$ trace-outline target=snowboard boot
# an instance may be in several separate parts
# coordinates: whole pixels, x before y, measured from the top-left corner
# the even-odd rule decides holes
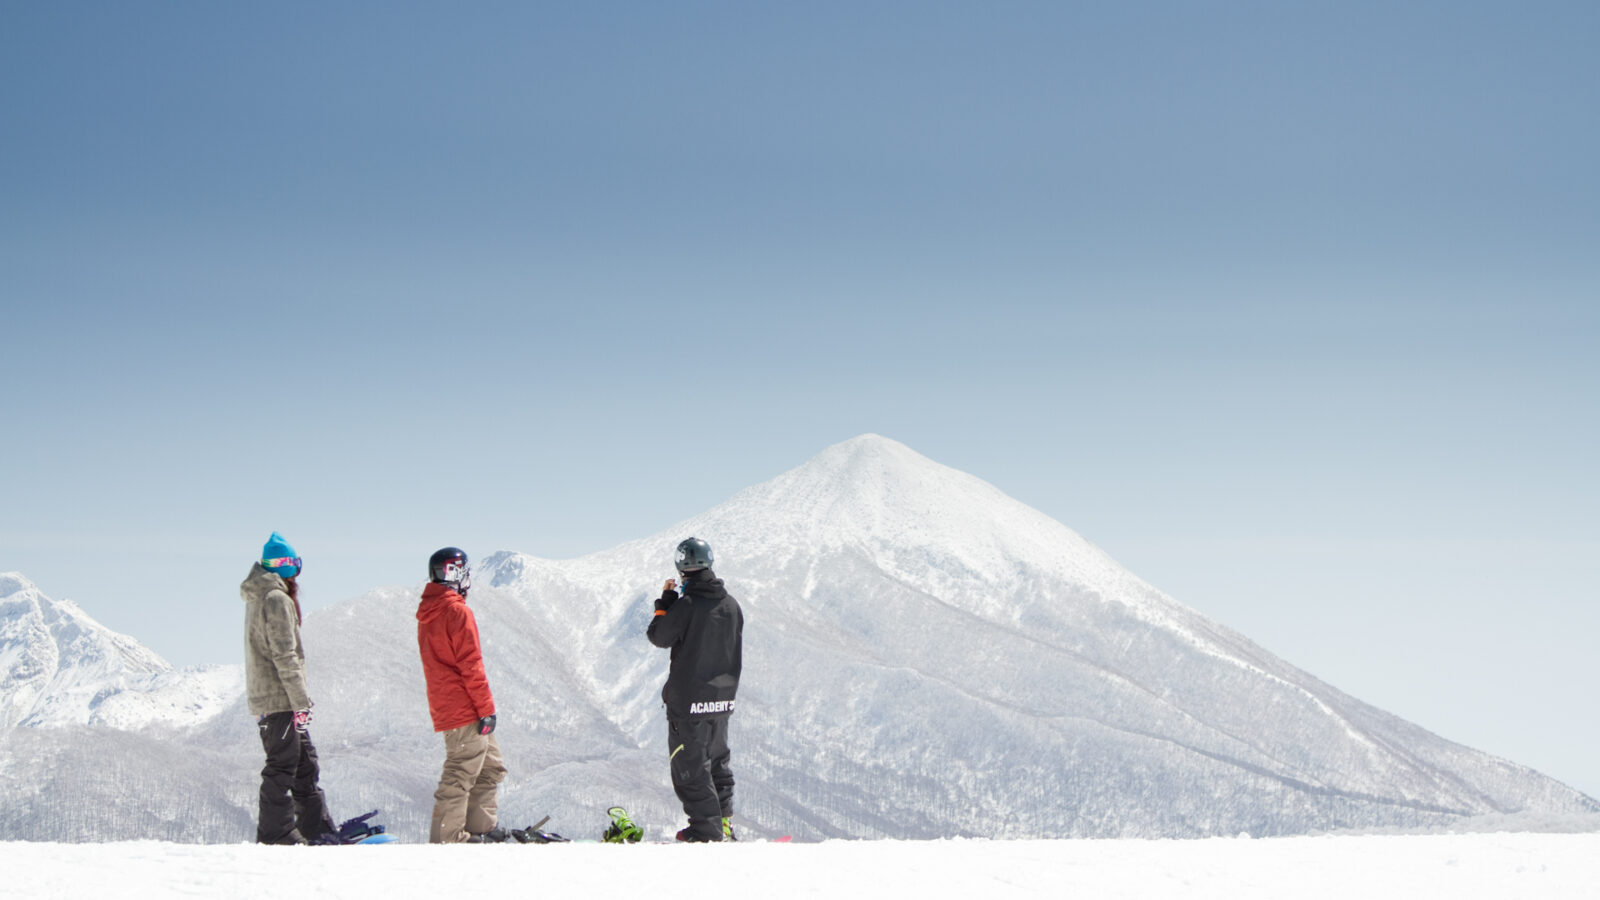
[[[489,831],[484,833],[470,835],[465,842],[474,844],[481,843],[503,843],[510,839],[510,835],[506,830],[499,827],[495,827]]]

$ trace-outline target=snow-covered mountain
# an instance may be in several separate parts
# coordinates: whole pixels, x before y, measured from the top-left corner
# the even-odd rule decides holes
[[[243,693],[242,667],[235,664],[176,669],[132,638],[105,629],[69,600],[52,600],[18,573],[0,573],[0,797],[0,838],[74,841],[138,837],[201,842],[216,834],[244,834],[254,821],[253,790],[238,777],[236,761],[193,746],[192,739]]]
[[[105,629],[69,600],[52,600],[18,573],[0,573],[0,725],[0,729],[17,725],[37,727],[89,724],[128,729],[151,725],[194,726],[217,713],[242,690],[242,669],[236,665],[200,667],[178,670],[133,638]]]
[[[504,552],[477,560],[472,593],[500,718],[500,741],[512,773],[502,793],[502,821],[519,826],[550,813],[555,829],[583,835],[602,827],[604,807],[620,803],[664,831],[681,818],[667,782],[665,734],[658,696],[668,660],[642,636],[678,540],[694,533],[716,548],[716,570],[746,609],[746,667],[732,733],[739,813],[747,833],[823,837],[1267,835],[1378,827],[1429,828],[1488,814],[1584,815],[1600,812],[1599,803],[1531,770],[1454,744],[1340,693],[1148,586],[1070,530],[975,478],[929,461],[895,441],[868,434],[829,448],[806,464],[646,539],[563,562]],[[381,589],[309,617],[304,629],[325,783],[337,817],[381,807],[392,830],[414,840],[423,837],[443,749],[429,722],[414,639],[418,587]],[[223,770],[197,840],[248,840],[259,747],[241,698],[177,736],[192,757]],[[0,737],[0,762],[20,766],[14,735]],[[6,818],[0,836],[30,837],[16,818]]]

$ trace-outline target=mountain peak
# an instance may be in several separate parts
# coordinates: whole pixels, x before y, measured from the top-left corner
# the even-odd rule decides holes
[[[899,442],[874,434],[864,434],[826,448],[804,464],[752,489],[758,492],[769,489],[793,502],[804,502],[805,497],[837,507],[844,501],[858,505],[865,501],[891,508],[901,501],[930,501],[949,495],[958,495],[979,488],[992,498],[1004,498],[1000,493],[979,479],[933,461]],[[947,496],[951,500],[967,499],[956,496]]]
[[[0,599],[8,598],[16,594],[37,590],[36,586],[19,572],[0,572]]]
[[[707,540],[722,553],[730,575],[763,559],[791,561],[814,573],[813,585],[833,577],[821,560],[834,560],[833,565],[866,565],[900,583],[928,584],[951,603],[991,621],[1060,620],[1071,606],[1033,588],[1042,581],[1069,586],[1073,597],[1098,596],[1132,607],[1140,619],[1166,621],[1172,614],[1172,601],[1138,579],[1070,528],[1002,492],[984,480],[935,461],[894,440],[875,434],[864,434],[826,448],[806,462],[640,544],[653,548],[690,532]]]
[[[824,448],[815,458],[820,459],[833,455],[904,456],[923,458],[908,446],[896,440],[874,433],[864,433]]]
[[[819,474],[846,474],[863,470],[913,469],[922,467],[943,468],[904,444],[878,434],[866,433],[827,447],[800,468]]]
[[[892,545],[900,549],[925,548],[943,556],[952,552],[971,555],[966,567],[1008,569],[1021,559],[1049,568],[1064,555],[1095,557],[1098,564],[1101,554],[1070,529],[976,477],[937,462],[892,439],[869,433],[832,445],[802,465],[744,492],[702,518],[734,527],[736,519],[743,519],[743,530],[763,530],[775,520],[786,521],[801,540],[817,546]]]
[[[0,690],[9,700],[0,711],[0,726],[55,724],[90,721],[111,684],[119,688],[171,671],[170,664],[135,640],[101,626],[70,600],[52,600],[18,572],[0,574]]]

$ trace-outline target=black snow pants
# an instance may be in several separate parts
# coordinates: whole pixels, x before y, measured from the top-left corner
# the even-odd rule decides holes
[[[721,818],[733,815],[734,778],[729,765],[731,754],[728,744],[729,716],[709,718],[668,720],[670,765],[674,789],[688,818],[690,831],[708,840],[719,842],[722,838]]]
[[[266,758],[260,789],[257,842],[276,843],[296,829],[306,841],[314,840],[323,833],[336,831],[319,784],[319,770],[317,754],[308,733],[295,730],[292,712],[279,712],[260,717],[258,726]]]

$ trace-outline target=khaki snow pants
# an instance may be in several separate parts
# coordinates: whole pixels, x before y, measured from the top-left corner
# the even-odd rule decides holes
[[[446,756],[440,781],[436,790],[429,837],[430,843],[457,843],[466,841],[471,835],[488,832],[497,825],[497,787],[507,774],[495,736],[479,734],[478,723],[443,732]]]

